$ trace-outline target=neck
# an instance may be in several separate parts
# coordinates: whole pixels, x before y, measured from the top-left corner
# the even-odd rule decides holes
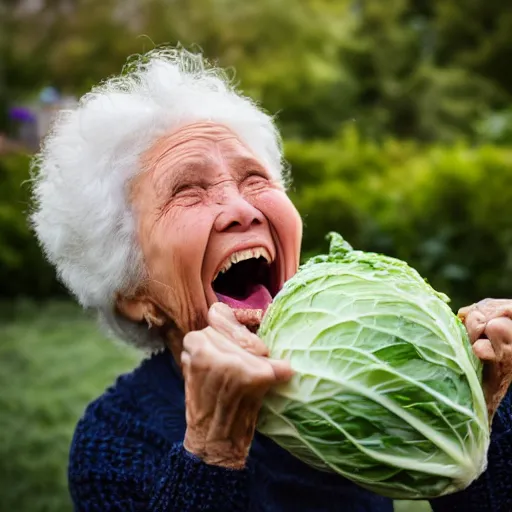
[[[177,328],[173,322],[171,326],[166,326],[163,336],[167,348],[170,352],[178,367],[181,372],[181,354],[183,350],[183,339],[184,335]]]

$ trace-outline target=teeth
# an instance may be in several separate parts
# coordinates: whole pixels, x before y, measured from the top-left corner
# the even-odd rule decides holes
[[[221,267],[215,276],[214,281],[220,273],[225,273],[234,264],[253,258],[258,258],[263,257],[268,263],[272,263],[272,259],[268,251],[263,247],[257,247],[239,251],[238,251],[229,256],[223,263]]]

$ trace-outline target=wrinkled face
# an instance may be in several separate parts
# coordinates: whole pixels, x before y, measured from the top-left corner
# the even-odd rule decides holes
[[[302,227],[300,217],[280,185],[272,180],[268,171],[228,128],[212,123],[197,123],[185,127],[160,140],[144,155],[143,164],[146,170],[132,183],[132,204],[138,220],[138,233],[148,275],[143,294],[160,311],[172,319],[182,333],[205,327],[207,310],[214,302],[221,301],[235,309],[239,319],[251,326],[257,324],[273,297],[298,268]]]

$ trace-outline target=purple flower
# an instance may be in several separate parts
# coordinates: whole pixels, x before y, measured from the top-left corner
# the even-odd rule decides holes
[[[31,122],[35,121],[35,116],[28,108],[22,107],[12,107],[9,111],[9,117],[13,120],[23,122]]]

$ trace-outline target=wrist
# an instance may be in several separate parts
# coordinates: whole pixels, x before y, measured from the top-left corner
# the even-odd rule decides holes
[[[202,441],[198,440],[194,434],[187,431],[183,444],[186,451],[198,458],[206,464],[231,469],[240,470],[245,468],[249,447],[238,446],[231,440]]]

